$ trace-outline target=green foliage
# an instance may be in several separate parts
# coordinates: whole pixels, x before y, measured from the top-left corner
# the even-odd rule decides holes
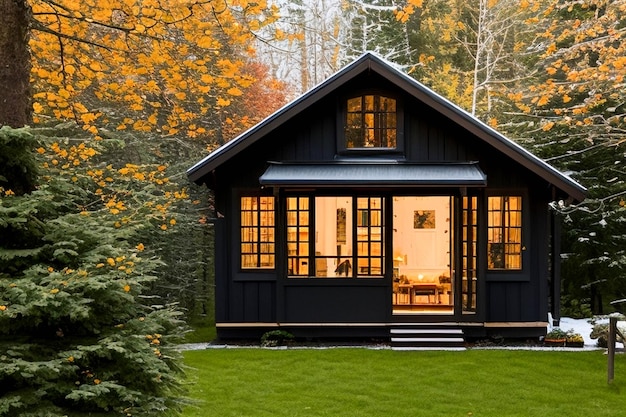
[[[584,298],[580,299],[572,296],[570,293],[564,295],[561,299],[561,312],[562,316],[574,318],[578,319],[583,318],[588,318],[592,317],[592,314],[589,302],[589,300]]]
[[[546,339],[565,339],[567,336],[567,332],[559,328],[554,328],[545,335]]]
[[[35,186],[37,175],[37,165],[32,150],[37,144],[35,138],[29,133],[27,129],[13,129],[8,126],[2,126],[0,129],[0,195],[9,190],[13,193],[20,195],[33,190]]]
[[[156,188],[153,182],[144,182],[141,175],[129,175],[127,171],[102,166],[103,175],[96,175],[97,160],[89,159],[105,148],[86,146],[84,140],[38,137],[42,145],[38,152],[42,175],[38,189],[20,196],[6,194],[0,198],[0,343],[0,416],[72,416],[103,415],[148,416],[176,415],[181,408],[182,372],[175,344],[180,338],[184,329],[181,314],[173,305],[153,300],[149,291],[163,262],[148,252],[141,240],[141,232],[161,222],[162,212],[154,213],[153,206],[166,204],[165,192]]]
[[[273,330],[267,332],[262,335],[261,340],[261,345],[265,347],[282,346],[290,343],[294,341],[294,336],[290,332],[283,330]]]

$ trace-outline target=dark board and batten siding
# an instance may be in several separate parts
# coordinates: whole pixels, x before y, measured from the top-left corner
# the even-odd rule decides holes
[[[458,163],[477,162],[488,186],[475,188],[455,182],[452,186],[419,188],[414,181],[400,189],[381,182],[373,189],[354,182],[325,184],[316,191],[330,194],[371,192],[390,197],[394,195],[450,195],[457,199],[466,192],[477,196],[481,204],[478,224],[486,225],[488,195],[522,195],[525,207],[524,228],[525,259],[531,260],[522,271],[488,271],[486,257],[486,227],[479,230],[478,265],[478,290],[480,294],[477,314],[457,315],[410,316],[411,320],[433,322],[453,319],[478,324],[470,327],[484,329],[490,323],[538,323],[547,319],[549,287],[549,231],[553,226],[547,203],[555,198],[584,199],[584,188],[518,147],[507,139],[372,54],[366,54],[331,78],[192,167],[188,173],[195,182],[205,182],[215,192],[216,270],[216,321],[222,325],[219,335],[255,337],[280,324],[299,323],[299,334],[308,337],[333,333],[340,335],[349,328],[355,336],[384,335],[389,320],[403,320],[392,315],[391,278],[373,278],[336,279],[288,278],[286,272],[284,233],[284,189],[263,188],[258,181],[272,162],[339,162],[346,165],[356,160],[395,159],[409,163]],[[404,122],[398,129],[398,149],[378,152],[346,150],[337,142],[342,140],[345,99],[361,94],[379,92],[398,99],[398,119]],[[242,194],[259,193],[279,196],[276,217],[276,270],[240,270],[240,228],[239,199]],[[458,240],[454,245],[455,263],[460,264],[461,244]],[[371,163],[371,174],[385,166]],[[388,256],[386,270],[391,274],[392,260]],[[541,327],[535,326],[525,334],[535,334]],[[457,308],[461,298],[457,290]],[[315,185],[305,187],[315,192]],[[461,235],[459,227],[453,235]],[[455,218],[460,218],[459,206]]]

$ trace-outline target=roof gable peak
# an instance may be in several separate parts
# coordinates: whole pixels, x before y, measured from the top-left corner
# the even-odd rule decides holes
[[[452,121],[496,149],[537,174],[569,195],[576,200],[583,200],[586,193],[585,188],[524,148],[463,109],[400,70],[396,65],[384,59],[372,51],[366,51],[358,58],[319,84],[276,111],[248,130],[211,153],[188,170],[187,175],[193,182],[202,183],[205,176],[242,151],[323,98],[335,93],[338,89],[364,72],[373,71],[409,95],[415,98]]]

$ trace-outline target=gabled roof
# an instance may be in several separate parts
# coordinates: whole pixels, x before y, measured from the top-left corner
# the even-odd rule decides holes
[[[372,53],[368,52],[320,84],[280,109],[236,138],[216,150],[190,168],[187,172],[189,179],[200,184],[203,177],[298,114],[323,98],[333,93],[340,87],[365,71],[375,72],[406,92],[476,136],[491,146],[538,175],[576,200],[583,201],[587,190],[581,185],[464,110],[396,68],[390,63]]]

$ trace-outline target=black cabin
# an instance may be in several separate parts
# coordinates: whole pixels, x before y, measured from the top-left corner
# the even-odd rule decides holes
[[[256,338],[268,330],[283,329],[302,337],[389,338],[395,329],[411,325],[437,326],[462,330],[466,337],[481,337],[491,334],[519,337],[534,337],[545,334],[549,315],[559,321],[559,222],[549,203],[582,201],[586,189],[501,134],[369,52],[317,86],[188,169],[188,178],[211,189],[215,196],[216,322],[220,338]]]

